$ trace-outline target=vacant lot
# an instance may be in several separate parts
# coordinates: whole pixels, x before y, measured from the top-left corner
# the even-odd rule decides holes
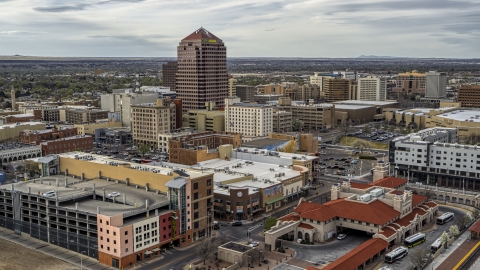
[[[388,144],[384,143],[377,142],[373,142],[359,138],[347,136],[342,136],[339,140],[338,144],[341,145],[347,146],[351,146],[353,147],[358,141],[363,142],[367,145],[370,145],[372,149],[388,150]],[[366,150],[368,149],[364,149],[364,151]]]
[[[44,254],[36,251],[11,242],[0,238],[0,270],[29,270],[33,269],[38,270],[75,270],[80,268],[74,266],[70,264]]]

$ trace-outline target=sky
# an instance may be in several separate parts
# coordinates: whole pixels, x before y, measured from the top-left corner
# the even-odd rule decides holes
[[[73,57],[176,57],[176,47],[181,40],[202,26],[225,42],[228,57],[357,57],[361,55],[393,56],[402,57],[480,58],[480,0],[306,0],[151,0],[0,0],[0,55],[18,55]]]

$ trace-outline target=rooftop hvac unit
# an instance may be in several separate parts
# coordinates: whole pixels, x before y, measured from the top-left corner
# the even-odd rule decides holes
[[[367,202],[371,200],[372,198],[371,194],[365,194],[361,196],[356,200],[358,201]]]

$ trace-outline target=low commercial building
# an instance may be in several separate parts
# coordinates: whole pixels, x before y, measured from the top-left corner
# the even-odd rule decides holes
[[[41,148],[40,146],[27,146],[29,147],[24,147],[18,148],[8,149],[0,151],[0,165],[20,160],[23,160],[36,157],[40,157],[42,153]]]
[[[264,138],[242,143],[242,148],[254,148],[258,149],[274,151],[290,153],[300,152],[301,153],[308,153],[312,154],[318,152],[318,137],[315,137],[311,134],[293,134],[295,135],[276,133],[272,133],[268,135],[268,138]]]
[[[77,136],[66,137],[47,141],[43,141],[39,143],[42,149],[42,155],[44,156],[52,154],[57,154],[79,150],[83,151],[87,151],[92,150],[93,146],[93,137],[89,135],[75,135]]]
[[[407,180],[392,177],[388,177],[368,184],[362,184],[352,183],[348,180],[332,185],[331,192],[331,201],[323,204],[308,202],[302,198],[292,212],[280,218],[280,222],[265,233],[266,250],[274,248],[276,239],[282,237],[295,241],[299,239],[308,242],[324,242],[347,229],[361,231],[372,234],[374,239],[378,238],[384,240],[388,245],[401,244],[405,238],[418,232],[429,223],[436,221],[435,216],[438,212],[438,205],[432,201],[427,201],[427,197],[413,194],[411,190],[405,187]]]
[[[434,110],[430,111],[430,115],[425,118],[425,127],[428,128],[441,127],[450,128],[454,128],[458,129],[458,137],[459,141],[465,142],[469,140],[469,138],[473,138],[477,141],[480,136],[480,111],[472,109],[444,108]]]
[[[72,124],[92,123],[97,121],[98,120],[108,119],[108,111],[106,110],[86,109],[80,110],[82,109],[65,109],[65,122]]]
[[[26,130],[20,131],[19,136],[19,141],[23,143],[33,144],[37,144],[41,141],[50,140],[74,136],[78,134],[77,128],[64,128],[56,128],[44,130]]]
[[[24,122],[31,122],[42,119],[32,114],[16,114],[12,115],[0,116],[0,124],[4,125],[9,124],[19,123]]]
[[[457,144],[457,130],[450,128],[432,128],[393,139],[390,143],[389,148],[389,162],[394,169],[396,175],[402,175],[411,181],[423,181],[431,185],[443,186],[476,191],[480,190],[480,156],[478,152],[480,149],[478,146],[473,146]]]
[[[242,142],[241,134],[237,133],[219,132],[204,132],[202,133],[195,133],[169,137],[163,137],[159,144],[163,144],[167,138],[168,139],[169,155],[169,161],[173,163],[188,165],[193,165],[203,161],[219,158],[220,153],[219,148],[223,145],[231,145],[234,147],[240,147]]]
[[[0,125],[0,141],[3,141],[18,138],[21,131],[24,130],[45,130],[46,126],[45,123],[37,122],[25,122],[23,123],[19,123],[4,125]]]
[[[225,131],[225,112],[217,110],[189,110],[187,113],[182,115],[183,122],[182,127],[188,127],[192,128],[201,132],[208,131],[216,131],[218,132]]]
[[[91,135],[95,135],[95,131],[96,129],[109,128],[118,128],[122,127],[122,122],[115,121],[113,118],[109,120],[98,121],[94,123],[74,124],[73,127],[77,128],[79,136],[80,135],[87,135],[85,134]]]
[[[366,122],[381,121],[385,118],[383,114],[376,114],[376,108],[372,106],[358,105],[335,104],[335,121],[336,125],[344,125],[348,121],[355,124],[365,123]]]
[[[107,144],[116,145],[130,145],[132,142],[132,138],[131,129],[129,128],[119,127],[121,128],[101,128],[95,129],[95,135],[94,139],[95,143]]]

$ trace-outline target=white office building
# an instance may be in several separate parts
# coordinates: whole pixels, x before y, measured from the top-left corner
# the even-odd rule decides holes
[[[426,73],[426,92],[425,97],[428,98],[439,98],[446,97],[447,76],[446,72],[441,72],[431,71]]]
[[[230,132],[241,133],[243,138],[248,140],[248,137],[264,137],[273,132],[273,106],[266,104],[256,104],[242,103],[238,97],[230,97],[225,100],[225,131]]]
[[[357,100],[368,101],[386,101],[386,79],[374,76],[369,76],[358,79],[357,96]]]

